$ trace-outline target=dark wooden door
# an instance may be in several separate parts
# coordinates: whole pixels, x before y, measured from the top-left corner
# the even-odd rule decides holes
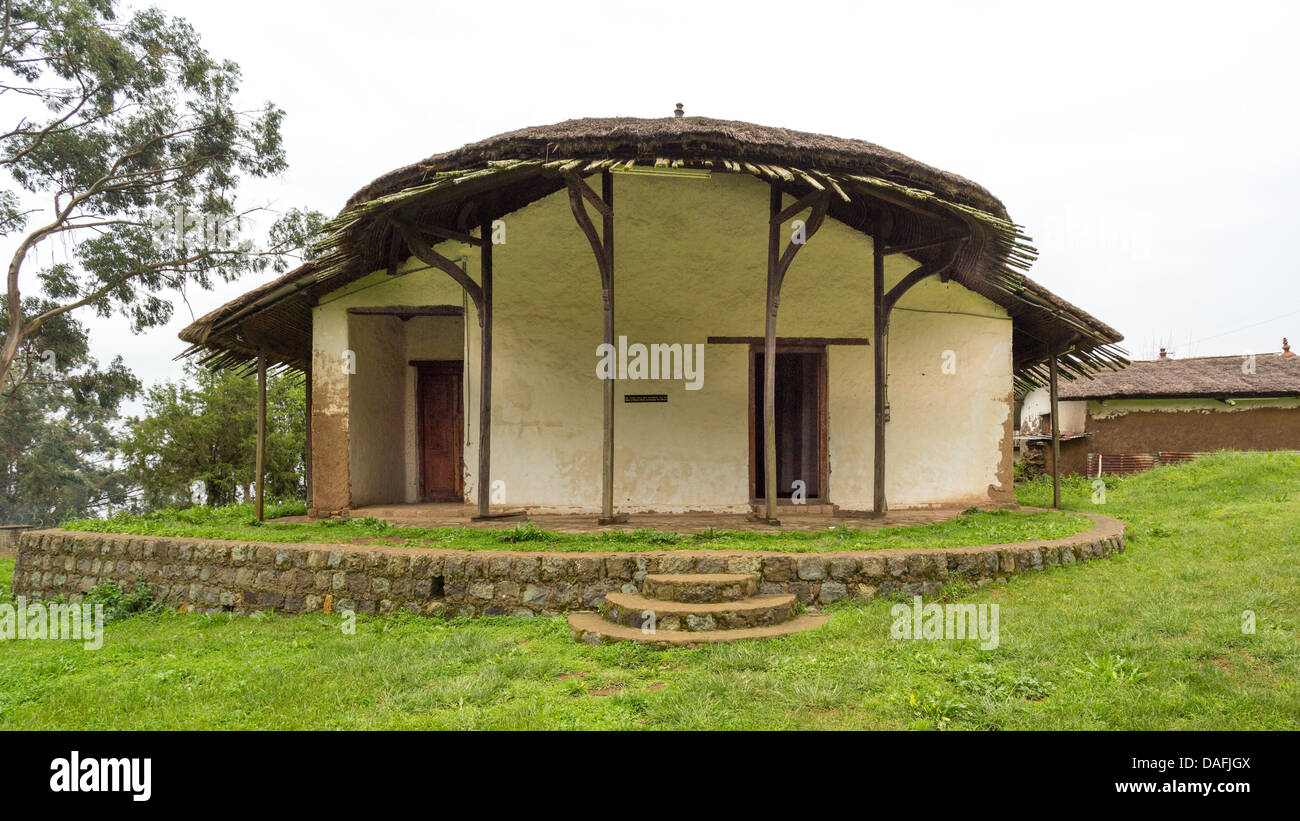
[[[795,479],[804,481],[807,500],[824,499],[827,468],[826,443],[826,362],[824,349],[799,347],[778,350],[776,360],[775,420],[776,424],[777,488],[778,498],[791,498]],[[751,407],[751,459],[754,499],[765,497],[765,482],[763,409],[764,355],[759,349],[754,351],[751,360],[752,402]]]
[[[424,501],[458,501],[463,499],[462,442],[463,421],[462,404],[462,362],[441,362],[419,366],[417,373],[417,396],[418,444],[420,467],[420,496]]]

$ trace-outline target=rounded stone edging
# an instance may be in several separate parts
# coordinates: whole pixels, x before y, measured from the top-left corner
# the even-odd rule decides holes
[[[417,614],[549,616],[572,610],[598,608],[608,592],[638,593],[646,573],[758,573],[761,593],[793,593],[807,607],[847,598],[868,598],[900,590],[907,594],[934,594],[944,583],[959,580],[981,583],[1009,575],[1108,556],[1125,549],[1125,524],[1102,514],[1082,513],[1096,523],[1092,529],[1060,539],[946,548],[902,548],[814,553],[735,550],[677,550],[614,552],[461,550],[370,545],[258,542],[53,530],[32,531],[19,535],[12,593],[45,600],[60,595],[76,599],[101,582],[114,581],[130,588],[141,574],[169,604],[192,611],[245,613],[267,609],[293,613],[333,609],[382,614],[405,610]]]

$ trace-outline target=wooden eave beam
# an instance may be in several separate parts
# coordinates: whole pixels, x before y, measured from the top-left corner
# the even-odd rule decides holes
[[[933,209],[926,207],[912,199],[861,183],[850,180],[845,180],[852,192],[862,197],[879,201],[919,215],[937,222],[950,222],[958,219],[954,215],[942,213]]]
[[[464,316],[464,308],[460,305],[393,305],[391,306],[365,306],[348,308],[347,313],[353,315],[390,315],[405,319],[418,316]]]
[[[814,346],[866,346],[871,344],[871,339],[863,337],[777,337],[777,346],[797,346],[801,345]],[[751,345],[764,343],[764,337],[734,336],[710,336],[706,338],[706,344],[740,344]]]
[[[909,244],[894,246],[887,246],[884,251],[885,255],[902,254],[907,254],[939,247],[955,241],[965,240],[969,235],[962,234],[933,239],[914,242]]]
[[[477,247],[482,247],[485,243],[483,238],[474,236],[470,234],[462,232],[431,225],[421,225],[418,230],[443,240],[448,240],[460,242]]]

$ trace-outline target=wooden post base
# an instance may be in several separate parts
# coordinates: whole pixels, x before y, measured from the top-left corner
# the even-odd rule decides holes
[[[527,515],[526,510],[520,509],[510,511],[492,512],[482,515],[477,515],[471,516],[470,521],[474,522],[491,520],[521,518]]]

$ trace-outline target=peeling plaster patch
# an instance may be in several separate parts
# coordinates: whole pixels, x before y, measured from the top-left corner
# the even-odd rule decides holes
[[[1233,412],[1263,408],[1300,409],[1300,399],[1280,397],[1276,398],[1237,398],[1232,405],[1217,400],[1207,399],[1122,400],[1107,400],[1104,405],[1096,401],[1087,402],[1089,415],[1094,419],[1103,420],[1117,417],[1136,412],[1186,413],[1190,412],[1211,413]]]

